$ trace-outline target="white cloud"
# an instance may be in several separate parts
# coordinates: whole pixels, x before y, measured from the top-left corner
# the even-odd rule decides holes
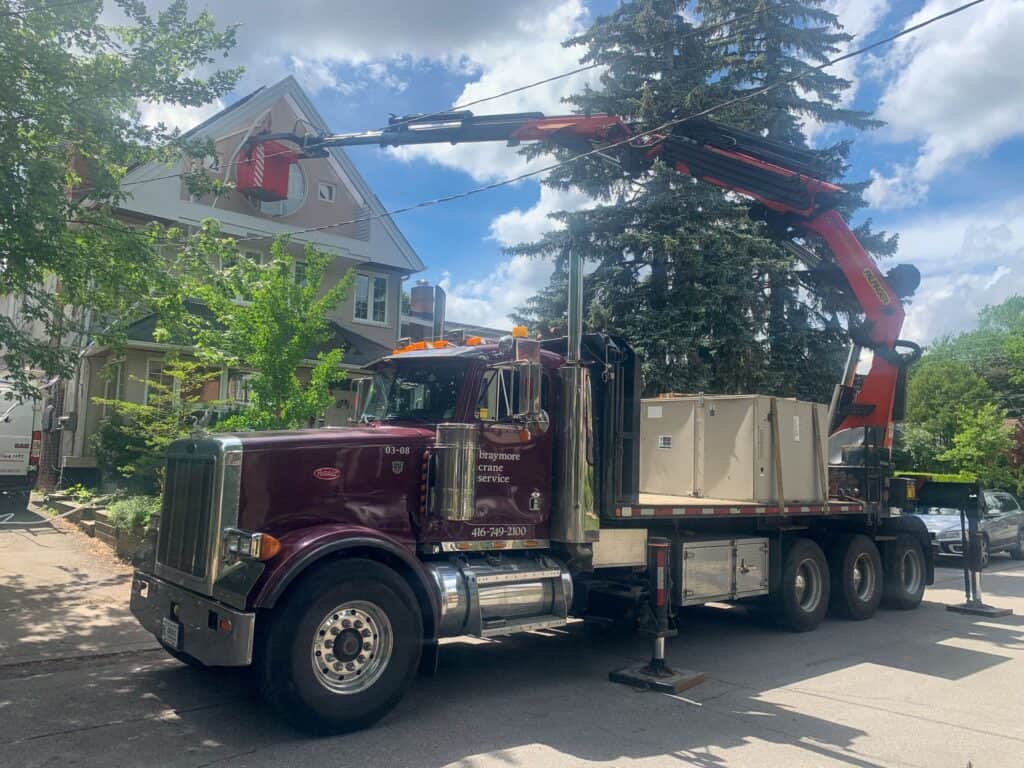
[[[447,315],[455,320],[500,328],[509,327],[508,315],[547,284],[554,268],[550,260],[516,255],[501,261],[489,276],[476,280],[461,280],[449,274],[440,282],[447,292]],[[585,195],[573,190],[565,191],[542,188],[538,202],[526,210],[515,209],[497,217],[492,221],[490,236],[504,247],[532,241],[562,224],[548,218],[548,214],[562,210],[579,210],[593,205],[593,201]]]
[[[293,73],[311,93],[334,89],[345,96],[370,84],[402,92],[408,85],[395,71],[422,59],[439,62],[463,75],[478,71],[491,52],[529,46],[533,41],[524,36],[541,34],[540,23],[552,17],[550,0],[447,0],[438,3],[419,0],[377,0],[371,3],[340,3],[335,0],[291,0],[283,6],[280,0],[205,0],[192,10],[193,15],[203,9],[210,11],[219,27],[238,25],[237,44],[227,61],[218,61],[214,65],[243,66],[247,69],[237,90],[245,92],[280,80],[285,74]],[[112,25],[124,23],[124,15],[112,1],[108,0],[101,20]],[[560,37],[544,57],[561,58]],[[153,10],[166,6],[169,0],[152,0],[146,4]],[[342,65],[356,76],[340,78],[335,70]]]
[[[548,218],[551,213],[564,210],[579,210],[593,206],[593,201],[589,196],[575,189],[563,190],[541,187],[539,200],[527,210],[514,209],[495,218],[491,224],[490,237],[505,247],[536,240],[545,233],[555,228],[561,228],[561,223]]]
[[[975,326],[977,314],[984,306],[999,303],[1009,296],[1021,293],[1024,285],[1024,196],[1006,202],[996,208],[982,211],[964,210],[920,215],[893,224],[890,228],[901,233],[898,260],[914,264],[922,271],[922,283],[909,307],[903,336],[919,343],[928,342],[941,335],[969,329]]]
[[[498,93],[577,68],[583,51],[580,47],[566,48],[562,46],[564,40],[583,29],[589,17],[580,0],[564,0],[556,5],[549,6],[546,13],[525,14],[513,25],[504,30],[500,38],[469,46],[464,51],[466,60],[476,65],[480,77],[466,85],[455,102],[462,103]],[[464,171],[477,181],[492,181],[550,165],[553,161],[550,155],[527,162],[514,151],[499,143],[454,145],[431,145],[400,148],[394,151],[402,159],[426,159],[439,165]],[[565,114],[570,108],[561,102],[563,97],[581,91],[586,83],[597,84],[600,69],[594,69],[488,102],[472,109],[479,114],[530,111],[540,111],[549,114]]]
[[[177,127],[183,131],[186,131],[215,114],[224,108],[223,102],[218,101],[198,107],[188,107],[172,104],[143,102],[139,104],[141,119],[148,125],[153,126],[162,123],[169,128]]]
[[[892,176],[877,174],[875,185],[918,189],[918,198],[927,192],[929,184],[949,169],[954,169],[971,157],[983,156],[1005,140],[1024,135],[1024,64],[1024,4],[1013,0],[993,0],[897,41],[881,63],[888,81],[879,103],[878,116],[889,124],[883,135],[892,141],[917,143],[918,154],[908,173],[897,168]],[[929,0],[907,23],[907,27],[956,6],[960,0]],[[887,195],[884,190],[873,194],[881,201],[903,202],[904,197]]]
[[[924,197],[927,191],[926,187],[915,177],[913,169],[907,166],[897,164],[892,167],[892,172],[889,177],[875,170],[870,171],[871,185],[865,190],[864,197],[867,202],[872,208],[883,209],[893,209],[909,207],[921,201]]]
[[[846,53],[865,44],[865,37],[875,30],[888,12],[890,5],[889,0],[829,0],[823,7],[837,16],[846,33],[853,35],[853,40],[840,46],[840,50],[834,54],[833,58]],[[850,81],[851,86],[841,94],[840,106],[849,107],[853,102],[860,87],[860,67],[863,61],[858,57],[845,60],[829,68],[828,73]],[[809,143],[815,144],[828,135],[832,128],[812,118],[804,118],[804,131]]]

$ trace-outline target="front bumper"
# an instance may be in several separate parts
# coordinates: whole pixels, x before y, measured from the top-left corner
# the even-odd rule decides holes
[[[130,610],[143,627],[160,639],[165,637],[165,620],[178,625],[178,641],[177,650],[209,666],[248,666],[252,661],[255,614],[237,610],[146,573],[136,571],[133,578]]]

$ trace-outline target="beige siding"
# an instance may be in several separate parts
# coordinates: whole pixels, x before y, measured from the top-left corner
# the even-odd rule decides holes
[[[216,208],[256,217],[276,220],[298,227],[320,226],[329,223],[359,218],[364,212],[359,201],[351,194],[344,180],[328,160],[320,158],[299,161],[305,183],[305,202],[296,210],[288,215],[278,216],[262,213],[258,203],[252,202],[244,195],[236,191],[216,201]],[[215,142],[222,169],[220,173],[211,175],[223,181],[235,182],[239,149],[250,131],[292,132],[299,117],[283,97],[252,124],[237,124],[225,129],[226,133],[218,137]],[[365,239],[367,227],[353,224],[336,228],[332,232],[343,236]],[[336,191],[334,203],[320,201],[318,197],[319,182],[333,185]],[[189,197],[187,186],[182,182],[180,193],[183,200]],[[213,197],[199,201],[214,207]],[[302,131],[303,125],[299,122],[297,130]]]

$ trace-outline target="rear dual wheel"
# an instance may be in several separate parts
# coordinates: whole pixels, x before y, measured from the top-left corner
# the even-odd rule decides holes
[[[890,541],[885,543],[883,548],[884,560],[884,574],[883,605],[888,608],[903,610],[913,609],[919,606],[923,598],[926,584],[926,569],[924,553],[920,541],[914,536],[903,534]]]
[[[836,615],[853,620],[863,620],[873,617],[882,599],[883,585],[883,565],[880,553],[873,540],[862,534],[844,534],[836,539],[829,548],[829,556],[831,588],[831,609]]]
[[[829,604],[830,589],[829,568],[822,550],[814,541],[804,538],[797,538],[792,540],[786,550],[783,562],[780,587],[775,597],[774,606],[776,617],[781,625],[795,632],[804,632],[814,630],[823,620]]]

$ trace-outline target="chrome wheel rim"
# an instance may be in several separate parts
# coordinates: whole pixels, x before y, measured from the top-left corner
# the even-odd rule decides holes
[[[853,565],[853,585],[857,599],[863,602],[869,602],[876,589],[876,570],[870,556],[866,553],[861,553],[855,559]]]
[[[922,566],[918,555],[916,551],[912,549],[906,549],[903,554],[900,565],[901,580],[903,589],[906,593],[912,594],[916,594],[920,587],[922,576]]]
[[[822,591],[822,582],[821,571],[817,562],[810,558],[805,558],[798,566],[794,582],[794,587],[797,603],[801,610],[810,613],[816,609],[821,601]]]
[[[387,614],[375,604],[364,601],[349,601],[334,608],[319,622],[313,638],[310,658],[316,679],[325,688],[334,693],[348,695],[365,691],[377,682],[387,667],[393,651],[393,631]]]

